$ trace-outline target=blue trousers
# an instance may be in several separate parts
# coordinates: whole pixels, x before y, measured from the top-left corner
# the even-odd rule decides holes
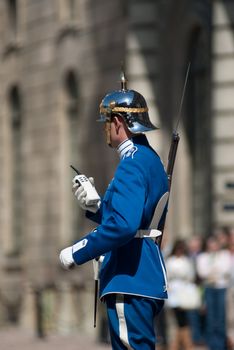
[[[192,339],[194,343],[195,344],[204,343],[205,341],[205,318],[204,314],[201,314],[201,311],[198,309],[192,309],[194,310],[189,310],[187,313],[190,326],[191,327]]]
[[[163,307],[164,301],[162,300],[153,299],[135,296],[118,294],[112,294],[105,297],[109,326],[112,348],[115,350],[155,350],[156,339],[155,330],[155,317]]]
[[[205,289],[205,296],[206,310],[207,308],[206,315],[206,329],[207,345],[210,350],[227,350],[226,339],[226,329],[225,318],[226,320],[225,311],[225,303],[226,289],[222,289],[210,288],[209,287]]]

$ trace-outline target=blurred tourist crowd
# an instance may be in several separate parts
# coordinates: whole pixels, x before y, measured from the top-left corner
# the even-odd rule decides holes
[[[187,240],[181,239],[176,240],[171,248],[164,251],[168,277],[168,288],[169,298],[157,324],[159,348],[161,343],[161,349],[178,350],[204,349],[215,350],[234,350],[234,229],[226,227],[215,231],[211,236],[204,238],[196,234],[191,238]],[[170,335],[165,331],[171,328],[167,324],[172,317],[174,328],[173,334]]]

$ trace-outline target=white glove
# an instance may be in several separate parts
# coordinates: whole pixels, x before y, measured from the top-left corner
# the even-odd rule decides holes
[[[61,251],[59,256],[61,264],[66,270],[69,270],[74,267],[75,264],[72,253],[72,246],[66,248]]]
[[[79,204],[82,209],[92,211],[90,212],[96,213],[100,207],[101,201],[98,201],[95,205],[91,205],[87,206],[86,203],[87,192],[85,191],[83,186],[76,182],[76,176],[75,176],[72,181],[73,185],[73,192],[78,201]],[[91,176],[89,179],[89,180],[91,184],[95,187],[94,184],[94,180]]]

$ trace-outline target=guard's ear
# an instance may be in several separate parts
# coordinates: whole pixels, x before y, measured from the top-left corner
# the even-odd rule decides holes
[[[115,126],[117,134],[122,124],[122,118],[120,116],[116,115],[113,117],[114,126],[115,124]]]

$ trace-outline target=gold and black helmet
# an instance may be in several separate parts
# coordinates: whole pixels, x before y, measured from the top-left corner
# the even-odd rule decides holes
[[[149,118],[148,112],[148,108],[145,100],[143,96],[138,92],[134,90],[128,90],[126,87],[126,79],[123,72],[122,74],[121,79],[121,89],[113,91],[107,94],[103,99],[100,105],[100,117],[97,121],[104,122],[109,121],[113,115],[120,115],[124,120],[128,129],[135,134],[142,133],[153,130],[158,129],[157,127],[152,124]]]

